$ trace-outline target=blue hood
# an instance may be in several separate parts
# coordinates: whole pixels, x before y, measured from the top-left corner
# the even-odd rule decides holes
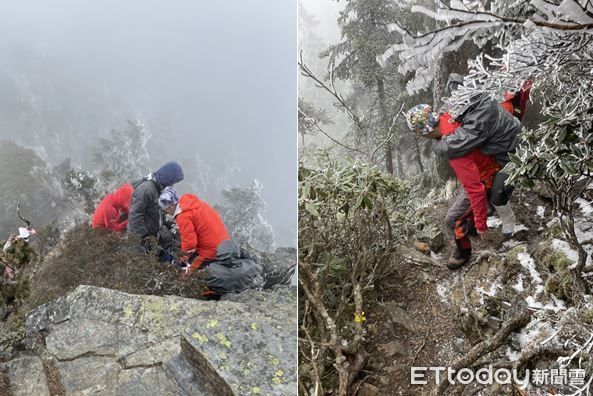
[[[170,186],[183,180],[184,176],[182,169],[179,163],[174,161],[166,163],[159,168],[155,173],[155,177],[156,181],[164,187]]]

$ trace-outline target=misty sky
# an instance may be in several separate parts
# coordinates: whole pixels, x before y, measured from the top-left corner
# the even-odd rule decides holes
[[[315,33],[319,35],[325,42],[333,44],[339,42],[341,38],[340,30],[337,21],[340,11],[344,6],[344,2],[340,2],[333,0],[298,0],[301,5],[311,14],[313,15],[318,23],[315,29]]]
[[[126,119],[141,119],[157,141],[151,148],[151,158],[180,159],[189,178],[197,164],[190,161],[196,154],[217,173],[228,174],[230,168],[236,167],[240,170],[229,177],[234,185],[247,187],[254,178],[263,182],[268,218],[277,230],[291,228],[296,239],[296,44],[297,6],[292,0],[214,1],[84,0],[24,1],[0,3],[0,104],[6,108],[0,115],[0,138],[14,139],[27,128],[43,130],[43,136],[53,136],[70,148],[67,133],[85,130],[89,144],[110,129],[124,126]],[[67,153],[48,153],[54,163],[68,156],[81,163],[88,156],[82,143]],[[15,115],[24,101],[33,109],[26,118],[40,118],[34,122]],[[34,145],[40,142],[23,142],[18,143]]]

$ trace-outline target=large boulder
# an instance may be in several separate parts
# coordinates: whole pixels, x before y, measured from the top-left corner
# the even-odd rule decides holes
[[[1,366],[8,373],[13,389],[43,388],[43,380],[32,383],[20,373],[29,372],[28,366],[39,367],[41,358],[56,368],[60,384],[66,394],[139,395],[247,395],[255,394],[284,395],[296,394],[296,293],[295,289],[279,288],[262,293],[257,301],[255,296],[233,297],[244,302],[226,301],[202,301],[171,296],[134,295],[94,286],[80,286],[69,294],[37,308],[29,314],[26,321],[28,358],[19,357]]]

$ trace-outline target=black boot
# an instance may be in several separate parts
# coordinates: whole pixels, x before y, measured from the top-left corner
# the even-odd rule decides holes
[[[466,263],[471,255],[471,248],[465,249],[461,249],[456,245],[455,245],[451,256],[448,261],[447,266],[449,269],[454,270],[458,269]]]

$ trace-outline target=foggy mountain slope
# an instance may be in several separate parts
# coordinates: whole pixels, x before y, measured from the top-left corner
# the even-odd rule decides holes
[[[37,156],[33,150],[26,149],[8,141],[0,140],[0,179],[2,186],[0,190],[0,232],[3,238],[7,238],[9,233],[14,233],[20,227],[26,225],[17,217],[16,206],[17,200],[22,202],[21,210],[23,215],[34,223],[35,227],[43,226],[59,215],[60,211],[64,209],[64,192],[58,179],[49,165],[42,159]]]
[[[76,1],[61,0],[51,5],[39,1],[32,7],[3,4],[0,8],[0,83],[0,136],[44,153],[53,166],[71,157],[73,166],[93,170],[92,156],[88,153],[100,137],[108,137],[110,130],[124,130],[127,120],[141,122],[150,134],[148,167],[154,169],[169,160],[178,160],[185,168],[186,179],[179,187],[185,192],[192,192],[207,199],[219,198],[221,190],[233,187],[248,187],[255,178],[262,182],[268,217],[274,228],[292,231],[278,233],[279,244],[296,245],[295,173],[296,153],[295,129],[294,42],[295,30],[286,28],[296,22],[296,10],[273,1],[264,0],[256,7],[235,4],[202,6],[188,0],[165,5],[158,2],[95,2],[83,5]],[[208,178],[201,177],[207,170]]]

